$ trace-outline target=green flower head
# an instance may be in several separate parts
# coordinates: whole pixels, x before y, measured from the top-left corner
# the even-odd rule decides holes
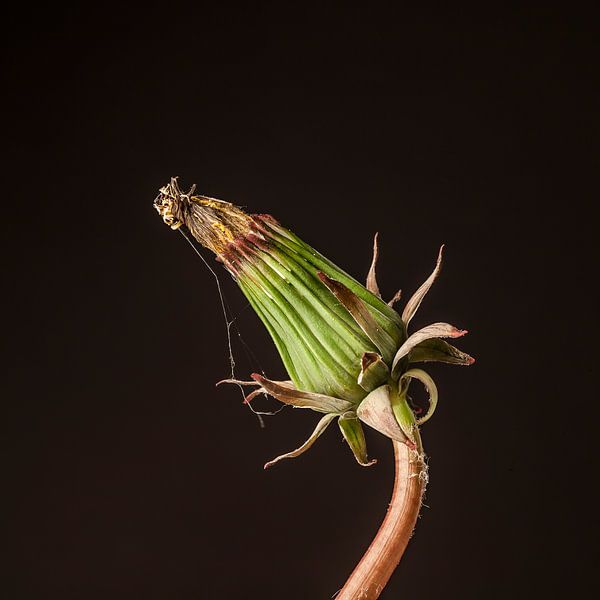
[[[278,350],[289,377],[287,381],[274,381],[254,372],[250,381],[223,380],[252,388],[246,397],[248,403],[259,394],[267,393],[283,403],[300,408],[309,408],[323,415],[307,441],[298,448],[267,463],[265,468],[283,459],[296,457],[309,449],[331,422],[337,419],[341,431],[360,465],[368,466],[376,462],[368,460],[362,422],[391,438],[414,448],[419,426],[431,416],[437,402],[437,389],[431,377],[415,364],[432,361],[463,365],[473,364],[474,360],[443,339],[459,337],[467,333],[446,323],[435,323],[408,335],[407,327],[440,271],[443,246],[433,272],[409,300],[400,315],[393,307],[400,298],[399,292],[387,303],[381,299],[375,273],[378,255],[377,240],[375,235],[373,258],[365,287],[268,215],[249,215],[230,203],[194,194],[194,188],[187,193],[180,191],[175,178],[161,191],[153,204],[170,228],[185,227],[199,243],[213,251],[233,277],[269,332]],[[412,379],[420,380],[429,393],[429,410],[419,419],[408,403],[408,389]]]

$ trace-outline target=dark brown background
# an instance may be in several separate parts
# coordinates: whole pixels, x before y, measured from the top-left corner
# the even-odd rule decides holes
[[[151,206],[158,188],[176,174],[202,192],[271,214],[361,279],[368,269],[372,233],[381,231],[380,283],[389,297],[401,286],[409,295],[432,269],[439,243],[447,243],[446,267],[414,325],[443,319],[471,330],[459,345],[479,360],[473,368],[432,367],[441,395],[438,411],[422,432],[430,458],[431,482],[415,538],[382,599],[591,597],[594,502],[588,491],[597,431],[593,361],[598,307],[590,282],[595,279],[597,230],[587,209],[598,201],[597,31],[592,30],[595,15],[550,9],[472,13],[465,10],[313,8],[184,9],[170,6],[24,9],[5,16],[5,175],[3,182],[7,361],[2,422],[4,545],[1,587],[8,599],[330,598],[341,585],[370,540],[386,509],[392,479],[389,443],[370,431],[369,452],[381,462],[372,469],[359,469],[334,427],[302,458],[263,472],[262,462],[297,445],[312,427],[316,415],[284,409],[262,431],[234,389],[214,389],[214,382],[228,374],[225,330],[213,278],[181,237],[165,228]],[[276,352],[232,281],[220,270],[226,297],[255,359],[247,359],[238,338],[234,347],[240,376],[260,368],[276,378],[283,375]]]

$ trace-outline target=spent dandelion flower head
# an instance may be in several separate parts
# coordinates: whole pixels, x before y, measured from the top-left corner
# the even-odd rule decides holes
[[[382,299],[377,281],[378,240],[375,236],[371,267],[364,286],[311,247],[269,215],[250,215],[231,203],[195,194],[195,186],[185,194],[174,177],[159,193],[153,204],[166,224],[173,229],[184,227],[198,243],[212,251],[233,277],[273,339],[289,378],[278,382],[254,372],[249,380],[227,379],[218,383],[234,383],[250,388],[245,401],[250,403],[257,395],[267,393],[283,403],[298,408],[308,408],[322,415],[313,432],[300,447],[267,463],[267,467],[285,458],[293,458],[308,450],[331,423],[335,420],[359,464],[368,466],[376,462],[368,460],[363,423],[396,441],[416,447],[419,426],[431,417],[437,403],[437,389],[431,376],[421,368],[423,363],[434,361],[467,366],[475,360],[446,341],[468,333],[445,322],[434,323],[409,334],[409,324],[441,270],[443,245],[432,273],[408,300],[400,314],[394,308],[400,298],[399,292],[387,303]],[[421,416],[410,406],[408,392],[411,381],[417,379],[429,393],[429,409]]]

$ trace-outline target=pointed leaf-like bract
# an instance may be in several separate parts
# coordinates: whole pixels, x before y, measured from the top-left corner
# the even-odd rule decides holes
[[[373,256],[372,261],[367,278],[366,283],[366,288],[372,293],[381,299],[381,296],[377,281],[376,274],[376,267],[378,259],[379,252],[378,247],[378,233],[376,233],[374,237],[373,250]]]
[[[394,358],[392,368],[393,372],[401,359],[409,354],[411,350],[424,341],[433,338],[455,338],[460,337],[466,334],[468,330],[460,330],[453,326],[447,323],[435,323],[421,329],[409,336],[399,349]]]
[[[361,387],[368,392],[385,383],[389,375],[389,371],[388,367],[379,354],[372,352],[364,352],[361,361],[361,370],[358,377],[358,382]]]
[[[394,295],[388,302],[387,304],[391,307],[393,307],[401,298],[402,294],[402,290],[398,290]]]
[[[422,285],[418,289],[408,301],[402,313],[402,319],[407,326],[408,324],[418,309],[422,301],[428,292],[439,273],[441,269],[444,244],[440,248],[436,265],[432,273]]]
[[[474,363],[475,359],[443,340],[438,338],[433,338],[424,341],[416,345],[409,353],[408,357],[409,363],[422,362],[440,362],[458,365],[470,365]]]
[[[279,456],[265,464],[263,469],[267,469],[281,460],[290,458],[294,458],[302,454],[308,450],[325,430],[331,422],[338,415],[331,413],[323,416],[318,423],[310,437],[298,448],[285,454]]]
[[[319,272],[318,276],[320,279],[348,311],[359,326],[380,351],[385,361],[390,361],[394,353],[396,345],[390,335],[385,332],[377,323],[369,311],[364,301],[362,300],[347,287],[341,283],[328,277],[325,273]]]
[[[245,403],[249,403],[255,396],[261,393],[266,393],[272,396],[281,402],[297,408],[307,408],[324,413],[341,413],[348,410],[352,407],[351,403],[345,400],[325,395],[305,391],[297,390],[292,381],[273,381],[268,379],[261,375],[252,373],[253,381],[244,381],[233,379],[226,379],[218,382],[217,385],[224,383],[230,383],[243,386],[259,386],[245,398]]]
[[[377,462],[376,460],[368,460],[366,444],[363,428],[359,420],[354,412],[348,412],[341,416],[338,421],[339,427],[346,441],[350,447],[358,463],[362,466],[366,467],[371,466]]]
[[[300,408],[310,408],[318,412],[331,413],[338,413],[349,410],[352,406],[351,402],[322,394],[297,390],[291,382],[278,382],[272,381],[258,374],[254,373],[250,376],[256,381],[271,395],[281,402]]]
[[[368,394],[358,407],[356,412],[359,419],[377,431],[396,441],[405,442],[407,438],[400,427],[393,412],[390,399],[390,387],[387,385],[383,385]]]

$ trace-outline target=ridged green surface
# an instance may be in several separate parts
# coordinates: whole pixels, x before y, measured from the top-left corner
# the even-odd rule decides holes
[[[238,268],[237,279],[241,289],[267,328],[278,350],[290,378],[298,389],[329,395],[358,403],[365,397],[366,391],[357,383],[363,352],[378,352],[377,348],[342,304],[317,276],[319,271],[344,284],[365,302],[367,309],[384,332],[398,343],[405,337],[403,325],[397,313],[352,278],[286,230],[277,226],[269,227],[268,247],[251,246]]]

